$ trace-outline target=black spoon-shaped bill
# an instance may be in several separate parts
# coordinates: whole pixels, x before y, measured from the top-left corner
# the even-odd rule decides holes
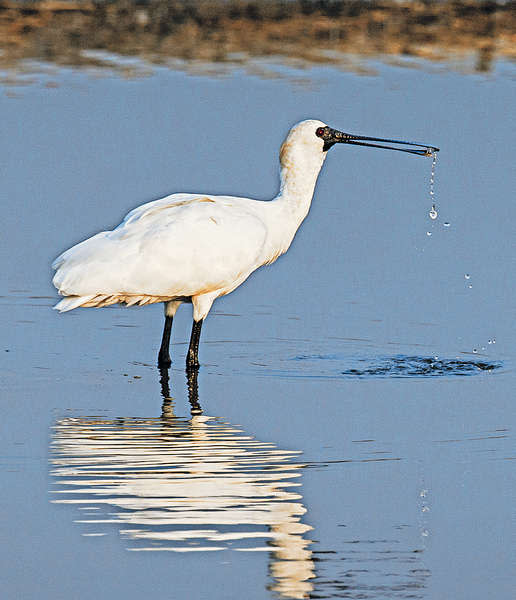
[[[327,126],[316,129],[316,135],[321,138],[324,142],[323,150],[326,151],[337,143],[343,143],[386,149],[397,150],[421,156],[430,156],[440,149],[431,145],[407,141],[365,136],[356,135],[342,132]],[[395,144],[393,145],[385,145],[387,144]]]

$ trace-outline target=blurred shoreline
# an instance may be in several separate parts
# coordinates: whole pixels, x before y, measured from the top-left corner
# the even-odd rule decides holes
[[[29,2],[0,0],[0,70],[9,71],[23,70],[24,61],[37,61],[76,68],[116,66],[103,55],[138,58],[148,64],[169,66],[202,63],[221,68],[244,66],[261,61],[271,61],[302,68],[317,65],[329,65],[360,72],[360,59],[379,59],[392,62],[419,59],[446,66],[463,63],[465,72],[489,73],[498,59],[516,63],[516,2],[477,2],[472,0],[444,1],[325,1],[313,2],[300,0],[256,2],[246,1],[170,2],[162,0],[101,2],[52,0]],[[122,68],[129,77],[133,67]]]

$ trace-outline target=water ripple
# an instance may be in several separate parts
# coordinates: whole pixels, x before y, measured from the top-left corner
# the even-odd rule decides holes
[[[108,528],[116,526],[129,551],[150,552],[199,552],[229,550],[270,552],[274,581],[272,587],[278,594],[291,598],[305,598],[313,588],[314,566],[306,533],[312,528],[301,520],[306,511],[300,491],[301,464],[294,461],[300,452],[278,449],[274,444],[261,442],[220,418],[196,414],[189,419],[175,417],[172,402],[165,402],[161,418],[104,419],[97,417],[62,418],[55,424],[52,439],[53,503],[74,505],[82,511],[77,521],[85,529],[83,536],[102,537]]]
[[[406,355],[363,357],[359,358],[338,356],[334,354],[324,355],[300,355],[293,358],[294,361],[310,362],[316,369],[316,363],[322,361],[334,363],[333,376],[342,376],[346,378],[394,378],[471,376],[486,373],[490,373],[502,367],[502,363],[497,361],[464,360],[459,358],[450,359],[444,358]],[[341,367],[347,363],[346,367],[343,371]]]

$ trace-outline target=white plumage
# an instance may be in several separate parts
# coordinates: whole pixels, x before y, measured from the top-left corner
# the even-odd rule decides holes
[[[288,249],[299,226],[308,212],[317,178],[326,154],[323,150],[323,140],[315,134],[317,129],[326,125],[320,121],[307,119],[293,127],[280,150],[281,185],[279,194],[272,201],[259,201],[247,198],[198,194],[175,194],[143,205],[131,211],[114,231],[102,232],[80,243],[61,254],[52,264],[56,272],[53,283],[64,298],[54,307],[62,313],[79,307],[100,307],[116,303],[139,304],[166,302],[165,315],[172,318],[182,301],[192,302],[194,322],[200,323],[207,315],[215,299],[234,290],[256,269],[275,260]],[[163,357],[162,364],[169,363],[168,348]],[[190,356],[192,365],[196,363],[196,357]]]
[[[173,316],[182,302],[192,302],[194,320],[187,360],[188,367],[198,366],[198,348],[201,326],[215,299],[233,291],[256,269],[275,260],[288,249],[296,232],[309,210],[317,178],[329,148],[337,142],[390,148],[427,156],[430,149],[418,144],[354,136],[334,130],[317,120],[305,120],[292,127],[280,150],[281,182],[279,194],[270,201],[259,201],[247,198],[198,194],[174,194],[139,207],[130,212],[119,226],[112,231],[102,232],[76,245],[59,256],[52,265],[56,270],[53,283],[64,298],[54,307],[62,312],[81,307],[101,307],[117,303],[136,304],[165,303],[165,325],[158,363],[162,366],[170,365],[169,344]],[[421,150],[378,146],[378,141],[426,148]],[[373,145],[363,141],[372,139]]]
[[[266,261],[268,248],[272,243],[267,228],[269,214],[260,214],[261,202],[229,197],[212,197],[200,195],[176,194],[140,207],[131,212],[115,230],[101,233],[73,247],[58,258],[54,264],[57,269],[54,283],[61,293],[68,296],[55,307],[63,312],[76,306],[76,297],[83,297],[87,305],[102,304],[115,299],[129,303],[144,303],[184,298],[196,298],[210,294],[222,295],[232,290],[259,265]],[[196,319],[206,316],[206,308]]]

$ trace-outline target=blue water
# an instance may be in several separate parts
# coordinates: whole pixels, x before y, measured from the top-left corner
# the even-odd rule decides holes
[[[44,80],[0,96],[3,217],[0,284],[2,434],[0,440],[1,517],[0,577],[5,598],[184,598],[454,598],[510,600],[515,588],[515,379],[514,222],[513,118],[514,78],[499,72],[482,77],[376,65],[376,76],[364,77],[323,67],[303,72],[307,86],[290,77],[269,81],[234,71],[221,80],[156,68],[152,76],[130,81],[61,69],[52,75],[58,87],[45,88]],[[203,329],[199,382],[186,381],[183,365],[190,325],[190,307],[182,307],[174,322],[171,379],[167,382],[154,366],[163,320],[161,307],[86,309],[60,316],[50,309],[56,300],[49,263],[64,249],[95,232],[114,227],[133,206],[178,190],[269,198],[277,192],[277,149],[292,123],[306,117],[321,118],[334,127],[359,134],[420,140],[440,147],[434,192],[439,218],[430,220],[429,183],[431,160],[365,148],[331,149],[308,217],[286,256],[256,273],[239,290],[217,302]]]

